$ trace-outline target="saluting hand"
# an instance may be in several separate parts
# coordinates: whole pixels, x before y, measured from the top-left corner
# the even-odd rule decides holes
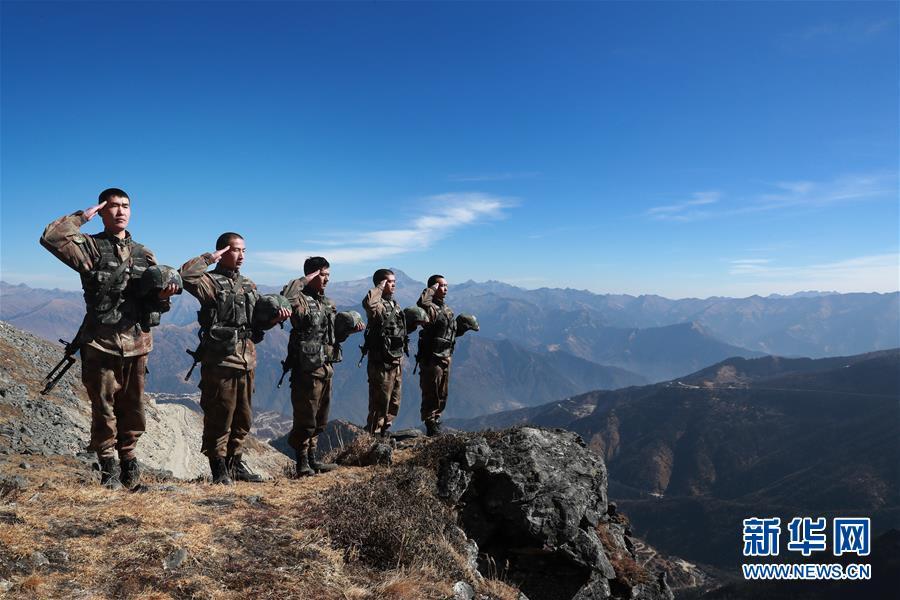
[[[214,262],[218,262],[224,255],[232,249],[230,245],[211,253]]]
[[[85,209],[83,212],[85,219],[89,221],[105,206],[107,202],[103,200],[103,202]]]
[[[161,300],[167,299],[178,292],[178,286],[173,283],[169,283],[165,288],[161,289],[158,295]]]
[[[321,270],[317,270],[305,275],[304,277],[308,283],[312,282],[319,274]]]
[[[356,332],[363,331],[365,328],[365,324],[361,322],[355,326],[355,331],[358,331]]]

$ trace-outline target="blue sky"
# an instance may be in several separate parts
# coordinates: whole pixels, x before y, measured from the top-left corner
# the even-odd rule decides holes
[[[36,243],[46,222],[90,205],[105,186],[124,187],[133,199],[132,234],[172,266],[210,249],[221,231],[239,230],[248,242],[246,273],[260,283],[280,284],[297,275],[304,257],[316,252],[331,258],[334,280],[361,278],[387,264],[420,279],[439,271],[452,281],[497,279],[525,287],[575,287],[602,293],[655,293],[670,297],[742,296],[807,290],[892,291],[900,288],[898,190],[898,44],[898,2],[407,3],[189,2],[2,2],[0,278],[41,287],[78,288],[78,278]],[[99,218],[85,228],[99,231]]]

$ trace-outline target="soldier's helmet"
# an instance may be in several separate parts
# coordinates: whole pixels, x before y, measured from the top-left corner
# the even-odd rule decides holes
[[[335,339],[337,343],[341,343],[347,339],[351,334],[355,332],[358,326],[363,323],[361,315],[355,311],[347,311],[345,312],[338,312],[335,316],[334,331],[335,329]]]
[[[291,306],[288,300],[283,296],[279,294],[267,294],[260,295],[255,304],[252,317],[252,327],[262,329],[272,325],[272,322],[279,317],[279,310],[284,309],[291,310]]]
[[[478,323],[475,315],[469,315],[461,314],[456,317],[457,331],[457,335],[460,336],[469,331],[479,331],[480,327]]]
[[[403,309],[408,334],[411,333],[421,324],[427,322],[428,319],[427,314],[424,309],[418,306],[412,306],[407,308]]]
[[[181,277],[176,269],[163,265],[155,265],[147,268],[141,276],[140,284],[141,294],[145,296],[153,292],[158,292],[170,284],[175,284],[178,288],[176,293],[179,294],[183,291],[183,282]]]

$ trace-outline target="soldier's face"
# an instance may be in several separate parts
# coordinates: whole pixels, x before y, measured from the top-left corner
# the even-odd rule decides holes
[[[438,278],[437,281],[438,286],[436,290],[434,295],[436,299],[442,300],[446,297],[448,290],[448,284],[444,278]]]
[[[329,268],[326,267],[320,270],[318,275],[308,283],[309,287],[315,291],[320,293],[324,292],[329,280],[330,276]]]
[[[389,296],[393,295],[396,288],[396,275],[390,274],[386,276],[384,289],[382,293]]]
[[[239,270],[244,261],[246,249],[244,240],[239,238],[233,238],[230,243],[230,248],[222,257],[218,263],[223,267],[233,270]]]
[[[106,203],[99,213],[103,222],[105,230],[114,233],[119,233],[123,231],[127,228],[130,218],[130,200],[126,197],[112,196]]]

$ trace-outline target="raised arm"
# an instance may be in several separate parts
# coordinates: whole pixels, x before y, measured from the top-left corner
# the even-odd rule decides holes
[[[71,268],[81,273],[89,272],[98,256],[95,243],[92,238],[81,233],[80,228],[94,217],[105,204],[105,202],[60,218],[49,224],[45,229],[40,239],[40,243],[56,257]]]

